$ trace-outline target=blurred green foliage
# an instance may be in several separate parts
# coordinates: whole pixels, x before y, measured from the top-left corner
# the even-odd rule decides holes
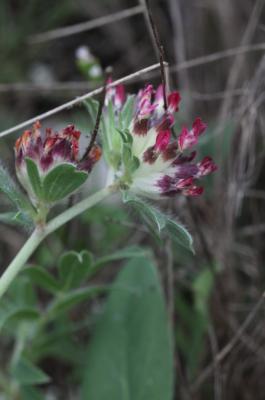
[[[27,75],[29,64],[37,50],[30,46],[27,42],[28,37],[35,32],[45,31],[61,25],[65,19],[73,14],[74,10],[74,4],[71,0],[67,0],[56,2],[49,0],[43,2],[32,0],[28,0],[25,2],[19,1],[15,2],[7,0],[1,0],[0,5],[0,61],[1,65],[0,80],[5,83],[24,80]]]

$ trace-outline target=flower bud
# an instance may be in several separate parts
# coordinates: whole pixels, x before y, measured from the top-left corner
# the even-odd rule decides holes
[[[101,155],[101,151],[99,147],[94,145],[88,155],[84,160],[79,160],[79,145],[80,131],[76,130],[74,126],[70,125],[58,132],[54,132],[51,128],[46,129],[45,133],[42,133],[40,123],[36,122],[33,126],[32,130],[25,131],[17,140],[15,144],[16,170],[18,179],[28,194],[33,205],[37,208],[44,204],[49,208],[54,203],[68,196],[82,185],[86,180],[94,165],[99,159]]]
[[[204,124],[200,118],[196,118],[190,131],[186,128],[184,127],[182,130],[180,135],[178,139],[178,144],[181,151],[185,150],[189,148],[190,148],[198,143],[199,137],[206,129],[206,124]]]

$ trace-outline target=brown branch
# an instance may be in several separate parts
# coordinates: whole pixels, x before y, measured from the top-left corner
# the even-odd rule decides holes
[[[107,83],[109,75],[109,73],[110,72],[106,71],[105,82],[104,81],[103,91],[99,104],[97,113],[95,125],[92,133],[90,142],[82,158],[82,162],[88,156],[94,144],[95,143],[99,128],[104,105],[105,103],[107,87]]]
[[[0,132],[0,138],[1,138],[16,131],[32,124],[38,120],[42,120],[71,107],[75,105],[80,104],[85,100],[103,92],[103,87],[100,87],[90,92],[76,98],[63,104],[48,111],[38,115],[17,125]],[[139,77],[143,74],[147,73],[156,69],[160,67],[160,64],[156,64],[149,66],[117,80],[108,85],[109,87],[113,87],[119,84],[124,83]]]
[[[107,24],[113,23],[123,19],[129,18],[138,14],[142,13],[144,10],[143,6],[140,5],[127,9],[108,15],[74,25],[56,29],[38,34],[32,35],[28,38],[28,44],[37,44],[74,35],[97,28],[103,26]]]
[[[260,310],[264,303],[265,297],[265,292],[263,292],[260,298],[239,328],[234,336],[229,343],[225,346],[223,348],[216,356],[214,362],[205,368],[194,383],[191,388],[192,393],[195,393],[199,388],[212,373],[214,369],[214,366],[216,362],[220,363],[230,354],[242,336],[246,331],[257,314]]]
[[[147,13],[152,31],[155,41],[159,54],[160,70],[161,74],[161,78],[163,90],[163,95],[164,109],[167,110],[168,106],[167,102],[166,87],[166,81],[165,64],[165,60],[164,49],[161,43],[161,42],[156,24],[153,17],[149,2],[149,0],[145,0],[145,2]]]

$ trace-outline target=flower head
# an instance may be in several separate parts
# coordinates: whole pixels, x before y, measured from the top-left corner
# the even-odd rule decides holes
[[[184,126],[176,140],[173,136],[172,131],[175,119],[175,114],[178,109],[180,101],[180,96],[178,92],[171,92],[167,97],[167,110],[164,106],[162,85],[155,91],[152,85],[148,85],[140,91],[131,103],[131,115],[128,110],[128,99],[123,95],[118,108],[115,104],[115,98],[121,90],[120,88],[112,88],[112,98],[113,113],[116,119],[113,123],[120,132],[120,160],[116,173],[128,186],[131,191],[150,197],[169,196],[180,193],[186,196],[199,196],[203,191],[203,187],[196,185],[199,179],[215,171],[217,167],[209,156],[199,162],[195,162],[196,151],[187,152],[197,144],[200,137],[206,129],[206,125],[200,118],[196,118],[190,130]],[[105,134],[111,143],[112,139],[111,131],[108,127],[108,116],[106,111],[105,122],[107,127]],[[127,126],[117,125],[118,121],[126,119],[129,112],[130,116]]]
[[[94,165],[99,159],[101,155],[101,149],[95,144],[88,155],[85,159],[79,159],[79,140],[81,133],[75,129],[74,125],[70,125],[58,132],[55,132],[49,128],[42,134],[40,122],[36,122],[31,130],[26,130],[17,140],[15,144],[16,170],[18,178],[20,182],[27,192],[33,204],[36,206],[41,202],[53,202],[67,196],[79,187],[87,178]]]

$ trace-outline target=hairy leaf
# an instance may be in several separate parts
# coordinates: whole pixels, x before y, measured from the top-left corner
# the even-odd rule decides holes
[[[70,194],[80,187],[86,180],[89,175],[85,172],[81,171],[77,171],[75,166],[70,164],[65,163],[57,166],[52,169],[45,177],[43,183],[43,197],[47,202],[51,203],[62,199]]]
[[[127,203],[137,210],[137,211],[155,236],[160,239],[161,239],[163,233],[168,233],[177,243],[191,251],[194,252],[193,245],[193,241],[192,237],[186,228],[182,224],[163,213],[159,210],[141,198],[134,195],[130,193],[125,191],[123,194],[123,199],[124,203]]]
[[[35,215],[35,211],[31,204],[25,195],[19,190],[17,186],[13,180],[10,176],[5,167],[0,164],[0,191],[4,193],[20,212],[21,217],[21,221],[25,224],[23,225],[32,226],[32,221],[31,216]]]

